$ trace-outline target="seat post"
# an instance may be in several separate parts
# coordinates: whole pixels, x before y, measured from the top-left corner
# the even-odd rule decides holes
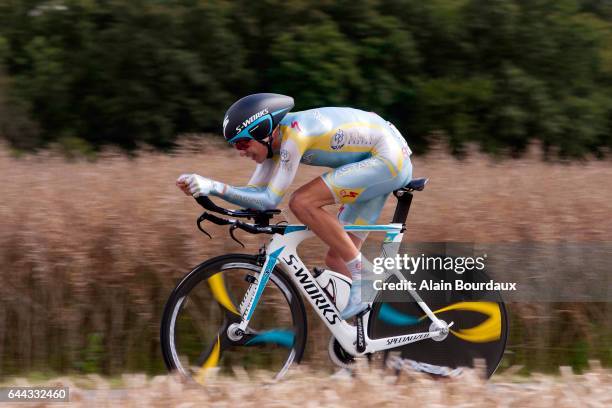
[[[393,192],[394,195],[398,200],[392,220],[392,223],[398,223],[405,224],[409,211],[413,197],[412,193],[402,189]]]

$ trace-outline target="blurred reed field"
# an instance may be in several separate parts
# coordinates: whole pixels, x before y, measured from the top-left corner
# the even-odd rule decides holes
[[[213,241],[199,232],[194,223],[202,208],[175,187],[175,179],[183,172],[194,172],[235,185],[245,185],[255,165],[211,136],[188,141],[171,154],[143,150],[131,157],[110,150],[100,153],[95,160],[68,159],[53,150],[14,158],[7,147],[0,148],[0,260],[1,268],[0,303],[0,374],[7,375],[37,371],[100,373],[111,374],[139,371],[161,374],[164,370],[158,339],[159,322],[166,298],[178,280],[197,264],[210,257],[232,252],[254,253],[267,237],[237,233],[247,246],[245,251],[229,238],[226,227],[209,226]],[[563,162],[541,162],[537,149],[518,160],[504,160],[471,152],[461,161],[445,153],[443,148],[434,148],[425,156],[414,157],[414,177],[427,176],[431,180],[426,190],[416,195],[408,220],[409,228],[404,239],[415,242],[609,241],[612,234],[612,165],[609,161]],[[589,359],[597,359],[607,366],[612,360],[612,339],[609,303],[543,304],[509,304],[512,322],[506,365],[522,364],[533,370],[550,370],[562,363],[583,369]],[[306,360],[316,366],[327,366],[326,346],[329,335],[311,314]],[[324,248],[313,239],[305,243],[301,253],[311,265],[322,265]],[[302,166],[292,188],[296,188],[327,169]],[[390,220],[395,203],[390,199],[380,220]],[[293,222],[285,199],[281,205],[284,217]]]
[[[483,381],[476,370],[467,371],[458,378],[440,382],[419,373],[401,373],[398,378],[392,372],[362,367],[355,377],[331,378],[315,371],[301,368],[290,370],[286,378],[276,383],[266,383],[259,375],[249,376],[243,372],[237,371],[238,387],[236,379],[225,376],[210,376],[204,387],[184,382],[171,376],[156,376],[150,379],[141,374],[121,375],[120,389],[113,388],[113,383],[96,375],[76,378],[60,377],[41,383],[18,378],[13,382],[18,386],[31,386],[35,384],[56,387],[70,387],[70,407],[108,407],[110,402],[113,406],[132,407],[202,406],[225,407],[243,406],[248,407],[274,406],[297,407],[411,406],[416,400],[422,406],[486,407],[499,406],[544,407],[609,406],[611,402],[609,390],[612,379],[610,370],[598,368],[576,376],[566,367],[562,367],[560,378],[538,374],[531,376],[528,381],[512,376],[496,376],[492,382]],[[65,405],[54,402],[36,405],[56,407]],[[5,404],[18,407],[23,404]]]

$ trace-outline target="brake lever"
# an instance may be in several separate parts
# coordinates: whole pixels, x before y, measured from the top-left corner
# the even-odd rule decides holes
[[[238,228],[237,224],[232,224],[229,229],[229,232],[232,239],[238,243],[244,248],[245,248],[245,245],[235,237],[234,232],[234,230]]]
[[[212,236],[206,231],[201,227],[201,222],[206,219],[204,217],[206,213],[203,213],[197,220],[197,225],[198,229],[206,235],[211,239],[212,239]]]

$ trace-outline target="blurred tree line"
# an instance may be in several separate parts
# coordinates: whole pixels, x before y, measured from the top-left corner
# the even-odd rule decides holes
[[[296,111],[324,105],[347,105],[375,111],[396,124],[416,149],[425,149],[432,136],[445,138],[454,152],[460,154],[467,142],[476,142],[486,151],[520,154],[532,139],[540,140],[547,154],[576,157],[592,153],[603,155],[612,145],[612,3],[608,0],[299,0],[226,1],[216,0],[0,0],[0,134],[18,149],[32,149],[53,142],[93,148],[112,143],[130,149],[144,143],[167,149],[179,134],[189,132],[220,132],[223,112],[238,96],[263,91],[291,94],[297,102]]]

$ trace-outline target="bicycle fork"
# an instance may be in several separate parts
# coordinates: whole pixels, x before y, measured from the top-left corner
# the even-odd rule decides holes
[[[285,247],[285,245],[267,255],[264,264],[263,264],[259,278],[256,282],[251,282],[239,307],[242,317],[241,321],[237,328],[235,328],[236,334],[241,334],[245,332],[255,309],[272,272],[278,261],[278,257]]]

